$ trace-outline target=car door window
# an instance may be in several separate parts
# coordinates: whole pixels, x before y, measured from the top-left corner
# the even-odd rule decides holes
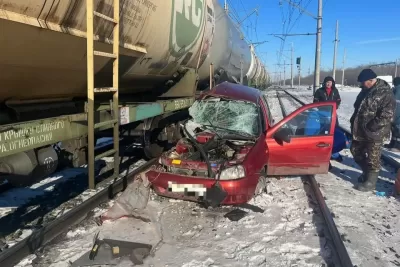
[[[310,108],[298,114],[283,125],[281,127],[289,129],[290,135],[293,138],[297,137],[316,136],[325,136],[330,135],[330,132],[332,120],[332,114],[333,110],[332,106],[322,106]]]

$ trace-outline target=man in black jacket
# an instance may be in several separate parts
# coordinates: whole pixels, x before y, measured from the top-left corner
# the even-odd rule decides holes
[[[335,101],[337,104],[337,109],[338,109],[341,102],[341,100],[339,92],[335,85],[335,82],[333,78],[334,77],[326,76],[323,82],[323,87],[317,89],[314,95],[313,103],[318,102]],[[332,158],[335,159],[340,162],[342,161],[342,156],[338,153],[332,154]],[[333,165],[329,164],[329,165],[329,170],[331,170]],[[338,117],[337,116],[336,125],[339,125],[338,121]]]
[[[337,105],[338,109],[341,102],[341,100],[339,92],[335,86],[335,82],[333,78],[329,76],[326,76],[323,82],[323,87],[317,89],[314,95],[314,98],[313,102],[315,102],[336,101]]]
[[[362,85],[362,89],[356,99],[354,106],[354,112],[350,120],[351,125],[352,137],[351,151],[355,161],[360,167],[363,173],[358,179],[359,184],[356,188],[361,191],[371,191],[375,188],[380,169],[380,157],[384,139],[389,135],[394,115],[396,104],[392,89],[388,83],[383,80],[377,78],[377,75],[370,69],[365,69],[358,75],[358,80]]]

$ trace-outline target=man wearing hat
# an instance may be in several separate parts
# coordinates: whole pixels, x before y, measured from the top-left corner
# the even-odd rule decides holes
[[[357,78],[361,85],[361,91],[357,97],[354,106],[354,112],[350,120],[351,125],[352,137],[351,151],[355,161],[360,167],[362,171],[362,175],[358,179],[359,184],[356,188],[361,191],[369,191],[374,190],[378,177],[380,169],[380,157],[384,139],[389,136],[391,125],[394,115],[396,104],[392,90],[389,84],[385,81],[377,78],[376,73],[370,69],[363,69]]]
[[[337,103],[337,108],[338,108],[341,102],[341,100],[339,92],[335,86],[335,82],[333,78],[329,76],[326,76],[323,82],[323,87],[317,89],[314,95],[314,98],[313,103],[317,102],[334,101]]]
[[[313,102],[317,102],[334,101],[337,103],[337,109],[338,109],[341,102],[341,100],[339,92],[335,85],[335,82],[332,76],[326,76],[323,82],[323,87],[320,88],[315,91]],[[331,158],[340,162],[342,161],[342,158],[338,151],[334,153],[332,153]],[[335,131],[336,137],[341,136],[340,129],[336,126],[338,126],[338,118],[337,118]],[[333,169],[331,164],[329,164],[329,165],[329,170]],[[334,144],[336,140],[338,138],[334,138]]]

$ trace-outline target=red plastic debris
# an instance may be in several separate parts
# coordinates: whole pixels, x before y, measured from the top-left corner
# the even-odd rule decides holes
[[[206,143],[212,138],[216,135],[215,134],[206,132],[203,132],[201,133],[196,136],[196,140],[197,142],[202,144]]]

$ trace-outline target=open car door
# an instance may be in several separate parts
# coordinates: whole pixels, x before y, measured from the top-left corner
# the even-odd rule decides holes
[[[268,156],[267,175],[302,175],[327,173],[329,169],[329,165],[333,144],[333,140],[336,118],[336,102],[321,102],[306,105],[298,109],[286,117],[269,130],[266,135],[266,142],[268,149],[267,154]]]

